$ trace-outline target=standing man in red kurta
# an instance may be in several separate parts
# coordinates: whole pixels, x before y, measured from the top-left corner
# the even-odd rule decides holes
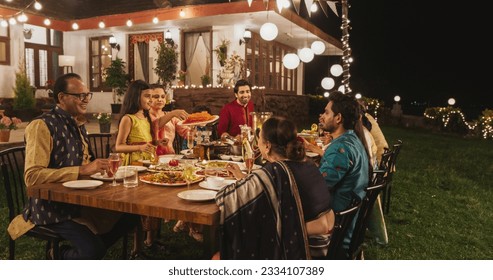
[[[234,137],[240,134],[241,130],[239,126],[247,124],[251,127],[252,125],[252,116],[250,116],[250,112],[254,112],[254,106],[251,100],[251,86],[248,81],[241,79],[236,82],[234,89],[236,99],[233,101],[224,105],[220,112],[218,127],[218,134],[223,140],[227,135]]]

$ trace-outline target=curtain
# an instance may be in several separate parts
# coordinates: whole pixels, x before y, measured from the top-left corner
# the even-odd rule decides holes
[[[212,76],[210,72],[210,65],[211,57],[210,59],[211,45],[210,47],[211,32],[203,32],[202,35],[202,39],[206,49],[207,50],[206,55],[206,61],[207,61],[206,65],[205,74],[206,74],[211,77]]]
[[[185,61],[187,68],[188,70],[188,68],[192,62],[193,58],[197,45],[200,35],[200,33],[188,33],[186,34],[185,35]],[[189,71],[187,71],[186,76],[186,82],[189,82],[191,79]]]
[[[149,82],[149,64],[148,60],[149,54],[149,47],[148,43],[144,42],[137,42],[137,46],[140,58],[140,62],[142,67],[144,79],[147,82]]]

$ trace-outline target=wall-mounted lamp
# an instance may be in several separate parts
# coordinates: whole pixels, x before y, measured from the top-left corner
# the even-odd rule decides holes
[[[59,67],[63,67],[63,70],[64,74],[67,73],[72,73],[73,71],[73,67],[75,64],[75,56],[65,55],[59,55],[58,57]]]
[[[111,47],[111,48],[116,49],[118,50],[116,51],[120,51],[120,46],[116,41],[116,39],[113,35],[109,37],[109,43]]]
[[[239,45],[246,44],[249,42],[252,37],[251,31],[247,29],[244,32],[243,37],[241,40],[240,38]]]
[[[173,45],[174,43],[170,30],[167,30],[165,33],[165,40],[168,44]]]

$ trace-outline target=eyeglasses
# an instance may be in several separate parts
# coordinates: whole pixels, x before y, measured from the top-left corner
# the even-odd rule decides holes
[[[92,92],[82,93],[74,93],[62,92],[65,94],[75,96],[77,97],[82,101],[86,99],[88,100],[88,101],[92,99],[93,94]]]
[[[166,95],[152,95],[152,98],[156,99],[160,99],[161,98],[162,99],[166,99]]]

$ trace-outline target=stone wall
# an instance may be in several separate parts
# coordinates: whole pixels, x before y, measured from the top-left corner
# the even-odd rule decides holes
[[[309,100],[308,96],[277,93],[269,93],[262,90],[254,90],[252,93],[252,99],[254,103],[256,112],[261,112],[268,111],[272,112],[276,115],[288,118],[295,122],[300,130],[306,125],[309,119]],[[207,88],[207,89],[174,89],[173,99],[175,100],[174,108],[184,109],[188,112],[192,112],[193,108],[198,105],[207,105],[211,110],[212,114],[218,114],[223,106],[227,103],[233,101],[235,97],[232,89]]]

